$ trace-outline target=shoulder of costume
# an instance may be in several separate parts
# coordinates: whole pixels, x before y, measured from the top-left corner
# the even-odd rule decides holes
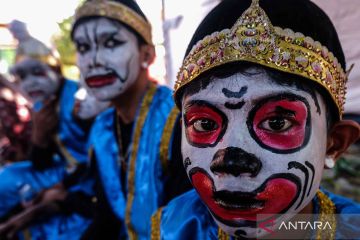
[[[61,92],[62,97],[65,96],[70,96],[72,95],[74,99],[74,96],[75,92],[79,89],[78,84],[76,81],[64,78],[64,82],[62,91]]]
[[[66,85],[76,88],[78,88],[78,82],[74,80],[70,79],[64,78],[65,82]]]
[[[174,105],[174,101],[172,95],[172,90],[166,86],[162,85],[157,85],[156,96],[158,100],[161,104],[168,104],[172,106]]]
[[[31,161],[23,161],[15,163],[14,163],[3,166],[0,170],[0,175],[2,180],[5,180],[9,178],[6,176],[11,176],[18,173],[22,173],[24,169],[30,169],[32,168],[32,164]]]
[[[323,189],[321,189],[332,201],[335,205],[337,214],[360,214],[360,204],[350,199],[340,195],[335,194]],[[360,221],[360,216],[359,219]]]
[[[115,112],[115,108],[113,107],[109,107],[109,108],[100,113],[95,119],[91,127],[89,138],[89,142],[90,146],[92,142],[93,141],[98,137],[101,132],[107,129],[112,129],[113,127]]]
[[[350,199],[330,192],[323,189],[321,189],[331,200],[335,204],[336,218],[336,234],[335,239],[360,239],[359,225],[360,221],[360,204],[355,202]]]
[[[156,92],[154,93],[150,107],[151,111],[149,116],[150,116],[165,120],[168,118],[171,111],[175,104],[172,95],[172,90],[165,86],[160,85],[156,85]]]
[[[203,232],[211,225],[207,225],[212,222],[212,218],[206,207],[198,196],[197,192],[193,189],[185,193],[170,201],[167,206],[162,209],[161,216],[160,226],[162,234],[167,235],[167,234],[176,233],[180,236],[187,232],[190,228],[194,230]]]

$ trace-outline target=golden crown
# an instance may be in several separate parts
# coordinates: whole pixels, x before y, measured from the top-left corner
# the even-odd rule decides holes
[[[79,7],[76,11],[74,19],[75,22],[84,17],[98,16],[105,17],[117,20],[129,26],[141,36],[146,42],[148,44],[152,45],[152,40],[151,27],[150,23],[146,21],[143,17],[125,5],[118,2],[102,0],[93,0],[85,2],[81,7]]]
[[[42,55],[40,54],[20,54],[16,56],[15,62],[18,63],[23,61],[27,59],[34,59],[46,64],[53,67],[57,67],[60,66],[60,60],[51,54]]]
[[[201,74],[217,66],[232,62],[241,61],[251,62],[289,73],[299,75],[314,81],[322,85],[329,92],[337,106],[341,118],[345,101],[346,85],[347,77],[336,57],[317,41],[298,32],[294,32],[290,29],[283,29],[272,25],[268,17],[264,11],[259,5],[259,0],[253,0],[251,6],[244,12],[231,29],[225,29],[220,32],[215,32],[198,41],[186,57],[178,74],[174,89],[174,95],[182,87],[196,78]]]

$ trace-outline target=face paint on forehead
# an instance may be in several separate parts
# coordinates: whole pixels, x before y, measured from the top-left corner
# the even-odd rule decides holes
[[[74,38],[77,48],[78,65],[81,73],[82,78],[91,93],[98,99],[102,101],[108,101],[120,95],[136,81],[140,70],[140,56],[137,38],[135,34],[131,32],[119,22],[103,18],[93,18],[78,25],[74,32]]]
[[[33,59],[26,59],[14,65],[11,71],[14,75],[18,77],[20,81],[20,87],[23,92],[28,95],[32,102],[43,101],[56,93],[60,86],[61,81],[59,76],[52,68],[45,64],[37,60]]]
[[[258,214],[296,214],[310,202],[319,186],[326,152],[326,135],[327,128],[325,115],[317,112],[317,105],[324,111],[325,103],[318,93],[314,95],[295,86],[278,84],[266,74],[247,76],[240,74],[236,74],[226,78],[212,80],[205,89],[191,95],[184,96],[183,103],[182,153],[184,158],[184,165],[193,185],[208,208],[217,223],[227,232],[235,234],[235,232],[247,237],[255,237],[257,219]],[[225,132],[219,135],[219,127],[222,123],[214,112],[223,114],[227,120]],[[207,145],[198,145],[199,138],[204,143],[199,135],[216,141],[212,141]],[[205,102],[207,106],[211,106],[211,111],[204,110],[192,103]],[[229,108],[225,103],[236,104],[243,102],[241,108]],[[207,124],[212,121],[217,124]],[[194,130],[201,130],[199,134]]]

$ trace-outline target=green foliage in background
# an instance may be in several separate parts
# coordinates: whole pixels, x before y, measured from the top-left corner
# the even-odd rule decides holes
[[[348,197],[360,203],[360,144],[358,143],[352,145],[337,161],[334,169],[324,171],[322,186],[327,189],[334,193]]]
[[[76,64],[75,47],[70,37],[70,33],[73,20],[73,19],[72,15],[71,17],[64,19],[62,22],[58,23],[58,25],[60,29],[60,33],[53,37],[53,42],[56,48],[60,55],[60,59],[63,65],[74,65]]]

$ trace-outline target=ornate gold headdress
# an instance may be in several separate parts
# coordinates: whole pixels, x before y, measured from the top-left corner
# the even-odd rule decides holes
[[[141,36],[148,44],[152,45],[151,25],[141,16],[130,8],[118,2],[102,0],[93,0],[85,2],[81,7],[76,10],[74,22],[75,22],[81,18],[86,17],[96,16],[100,16],[109,18],[117,20],[124,23],[129,26]]]
[[[259,5],[259,0],[253,0],[251,6],[244,12],[231,29],[225,29],[207,36],[198,42],[194,46],[184,60],[183,64],[178,74],[174,89],[174,95],[182,87],[196,78],[201,74],[217,66],[232,62],[241,61],[251,62],[289,73],[299,75],[314,81],[322,85],[329,92],[338,108],[340,117],[341,118],[345,101],[346,85],[347,77],[336,57],[317,41],[298,32],[273,26],[265,12]]]
[[[57,67],[60,66],[60,60],[51,54],[42,55],[40,54],[28,54],[26,55],[17,55],[15,61],[17,63],[25,60],[26,59],[34,59],[46,64],[53,67]]]

